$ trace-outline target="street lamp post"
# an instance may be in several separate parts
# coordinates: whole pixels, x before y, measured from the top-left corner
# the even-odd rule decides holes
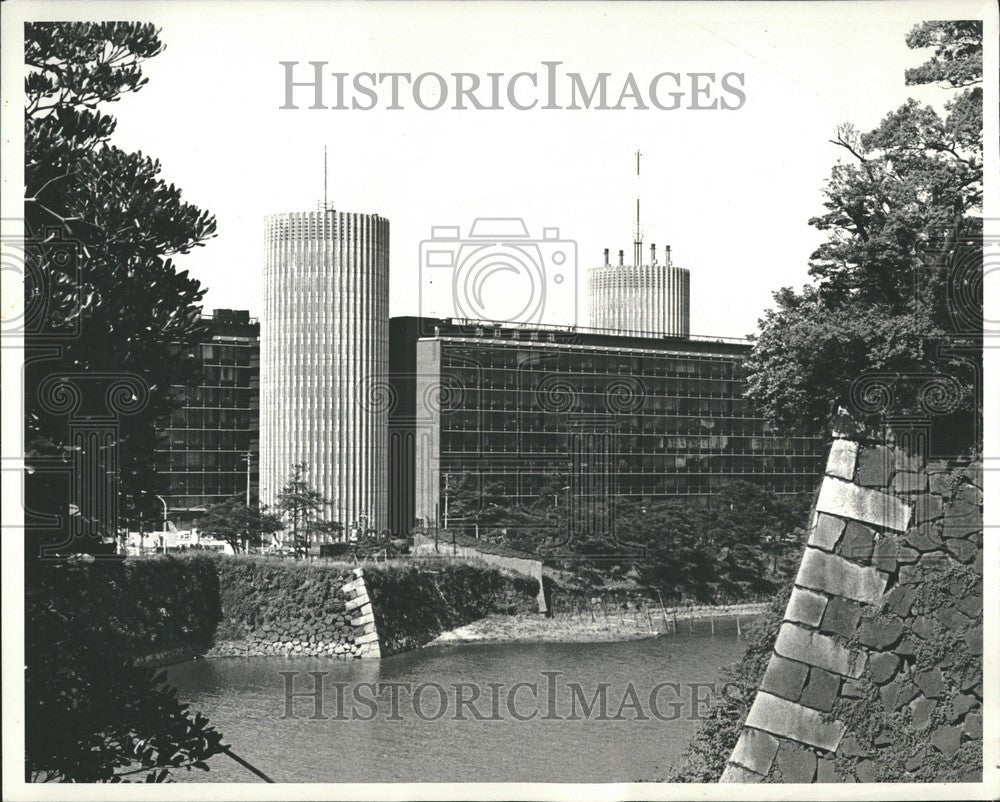
[[[163,553],[166,553],[166,536],[168,524],[168,510],[166,501],[164,500],[162,496],[156,495],[156,498],[160,500],[163,506],[163,532],[161,536],[161,544]]]

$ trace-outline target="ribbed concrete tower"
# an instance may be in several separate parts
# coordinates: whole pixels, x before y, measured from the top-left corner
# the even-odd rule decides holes
[[[383,385],[388,369],[389,221],[377,215],[339,212],[327,207],[322,211],[272,215],[266,222],[261,329],[260,490],[262,502],[273,504],[294,462],[308,462],[307,480],[333,503],[325,514],[349,530],[354,526],[384,528],[387,523],[388,487],[387,461],[388,407],[372,400],[372,388]]]
[[[658,263],[655,244],[650,246],[648,263],[643,262],[643,236],[640,214],[640,197],[637,193],[635,209],[635,227],[633,263],[625,266],[623,250],[618,252],[618,266],[611,265],[608,248],[604,250],[604,264],[588,270],[588,286],[590,321],[591,327],[640,334],[646,336],[667,336],[690,337],[690,275],[688,270],[672,265],[670,245],[665,248],[663,264]],[[641,174],[640,163],[641,151],[635,151],[637,184]]]
[[[686,337],[690,336],[690,274],[687,269],[675,266],[671,262],[669,246],[666,250],[664,263],[657,263],[654,244],[650,249],[649,263],[641,264],[641,248],[637,248],[635,264],[624,265],[624,253],[619,251],[618,265],[611,265],[607,249],[603,265],[591,268],[588,274],[588,284],[591,326],[597,328],[639,332],[649,335],[660,335]]]

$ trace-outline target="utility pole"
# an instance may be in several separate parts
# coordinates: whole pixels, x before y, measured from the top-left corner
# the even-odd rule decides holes
[[[443,519],[444,529],[448,530],[449,502],[449,487],[450,473],[446,472],[445,474],[444,499],[444,512]]]
[[[252,453],[249,451],[244,454],[246,461],[246,506],[250,508],[251,488],[251,463]]]

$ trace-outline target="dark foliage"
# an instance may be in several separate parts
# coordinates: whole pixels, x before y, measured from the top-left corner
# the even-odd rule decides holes
[[[27,508],[38,518],[59,522],[45,536],[57,544],[73,529],[81,536],[70,550],[88,551],[100,540],[116,536],[105,513],[85,495],[71,508],[64,473],[75,465],[101,464],[104,455],[89,453],[106,446],[84,440],[77,455],[70,441],[69,418],[74,414],[110,417],[118,426],[112,437],[117,454],[117,493],[125,519],[155,518],[161,484],[150,459],[163,421],[176,408],[170,385],[191,383],[197,378],[187,351],[204,335],[199,304],[205,290],[184,271],[178,271],[169,257],[189,251],[215,233],[213,217],[182,201],[180,190],[160,177],[160,163],[140,153],[126,153],[109,142],[116,120],[102,111],[104,105],[145,85],[141,64],[164,49],[154,26],[135,23],[30,23],[25,26],[26,96],[25,129],[25,259],[27,324],[25,334],[25,425],[27,462],[33,469],[26,478]]]
[[[26,610],[25,732],[26,742],[26,773],[28,781],[113,782],[140,780],[162,782],[178,769],[207,769],[206,760],[222,750],[221,735],[199,714],[191,715],[159,672],[135,665],[135,656],[172,647],[209,643],[220,618],[218,579],[212,562],[202,557],[180,561],[167,558],[134,562],[115,561],[35,563],[28,576]]]
[[[601,583],[629,578],[667,600],[729,603],[754,599],[773,592],[791,568],[789,555],[797,554],[800,544],[796,532],[811,499],[802,496],[783,497],[752,483],[736,481],[724,487],[709,506],[691,500],[653,501],[619,497],[615,502],[617,541],[605,533],[565,538],[566,506],[555,506],[552,492],[539,494],[538,500],[512,510],[509,500],[466,477],[457,477],[450,496],[455,508],[464,514],[450,530],[439,533],[441,548],[446,551],[454,533],[457,541],[504,556],[529,556],[576,573],[598,590]],[[470,519],[479,524],[479,539],[469,537]]]

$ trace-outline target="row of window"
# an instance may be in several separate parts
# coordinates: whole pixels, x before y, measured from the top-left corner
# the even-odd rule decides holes
[[[186,468],[209,468],[227,471],[246,471],[246,460],[244,451],[210,451],[175,450],[167,452],[157,452],[157,464],[168,470],[182,470]],[[256,459],[251,460],[251,469]]]
[[[224,498],[246,492],[246,474],[221,472],[219,473],[174,473],[169,475],[171,495],[176,496],[203,495],[207,494],[220,496]],[[252,492],[255,484],[251,476],[251,486]]]
[[[169,429],[222,429],[247,430],[254,422],[249,409],[187,408],[183,408],[172,412],[170,419]]]
[[[257,343],[248,343],[244,345],[224,345],[216,343],[205,343],[200,346],[200,354],[205,371],[212,371],[218,366],[251,367],[253,354],[258,348]]]
[[[554,373],[561,374],[590,374],[620,377],[651,378],[679,377],[686,378],[741,379],[745,373],[740,357],[702,356],[684,356],[650,353],[619,352],[561,349],[557,351],[508,347],[500,348],[471,348],[455,346],[443,349],[441,365],[449,374],[457,369],[485,375],[494,372],[521,372],[527,375]]]
[[[167,433],[167,440],[162,450],[183,451],[189,449],[228,450],[244,451],[255,446],[257,438],[257,431],[248,429],[178,429],[170,429]]]
[[[731,408],[751,409],[751,403],[744,398],[742,385],[732,381],[700,380],[662,380],[655,385],[644,385],[637,381],[596,379],[592,381],[571,381],[563,377],[546,378],[541,385],[520,387],[465,383],[449,376],[439,384],[428,385],[423,402],[424,408],[466,409],[491,408],[564,411],[570,409],[609,412],[628,410],[665,413],[675,410],[685,401],[692,399],[720,400],[729,404]],[[719,406],[720,412],[727,407]]]
[[[257,394],[251,387],[218,387],[200,386],[195,388],[178,388],[174,393],[174,398],[186,407],[217,407],[250,409],[257,401]]]

